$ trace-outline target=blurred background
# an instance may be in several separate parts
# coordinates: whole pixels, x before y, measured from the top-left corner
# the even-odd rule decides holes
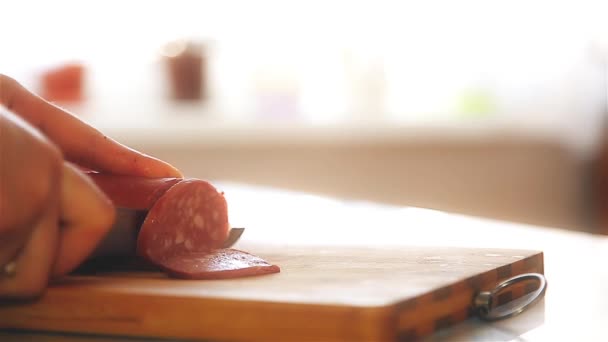
[[[601,2],[569,1],[247,1],[26,1],[3,3],[0,25],[0,70],[121,142],[172,163],[190,176],[221,182],[252,184],[327,195],[354,201],[373,201],[396,205],[416,206],[526,223],[607,233],[608,166],[604,124],[608,114],[608,7]]]

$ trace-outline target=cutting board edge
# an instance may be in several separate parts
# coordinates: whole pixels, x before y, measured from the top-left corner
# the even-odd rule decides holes
[[[544,274],[544,251],[525,251],[535,253],[524,258],[505,265],[499,268],[490,270],[462,280],[450,285],[441,287],[414,298],[396,302],[394,306],[398,316],[398,336],[400,341],[415,340],[429,335],[440,330],[466,320],[474,315],[471,304],[475,293],[491,290],[501,282],[509,278],[526,273],[535,273]],[[505,296],[504,300],[516,299],[528,293],[523,285],[512,286],[511,296]],[[438,315],[429,315],[431,311],[443,313]],[[416,320],[411,320],[412,316],[416,316]],[[498,305],[504,304],[499,301]],[[417,310],[423,308],[422,312]],[[456,296],[452,295],[456,291]],[[458,308],[453,309],[454,305]]]
[[[395,315],[392,306],[374,306],[356,307],[345,305],[335,305],[304,303],[297,303],[286,307],[283,303],[252,300],[235,301],[210,298],[205,301],[205,311],[185,297],[159,297],[143,294],[132,299],[138,307],[149,305],[156,308],[180,306],[179,317],[190,317],[178,327],[170,325],[172,314],[171,310],[155,313],[153,319],[144,315],[138,315],[137,309],[130,314],[115,315],[110,312],[86,319],[77,313],[74,317],[66,316],[64,312],[76,309],[68,306],[60,308],[53,303],[45,302],[44,298],[37,302],[16,308],[16,316],[30,318],[27,323],[2,316],[3,309],[0,305],[0,329],[12,329],[110,335],[119,336],[177,338],[193,338],[250,340],[252,336],[263,337],[262,340],[277,338],[277,332],[287,339],[304,337],[338,339],[348,335],[349,340],[394,340]],[[267,315],[276,319],[266,318],[263,326],[252,325],[245,319],[237,322],[209,316],[208,312],[212,312],[219,317],[225,312],[226,316],[238,309],[242,316],[262,316]],[[205,332],[194,318],[206,314],[202,321],[211,326],[214,319],[218,326],[230,321],[230,324],[219,329],[213,327]],[[49,304],[58,308],[57,315],[35,315],[41,307],[48,307]],[[65,324],[69,319],[80,319],[81,325]],[[89,305],[99,305],[105,301],[102,295],[97,298],[100,303],[89,303]],[[284,323],[278,328],[273,322],[279,319]],[[130,308],[122,307],[117,310],[124,313]],[[308,314],[314,311],[314,317]]]

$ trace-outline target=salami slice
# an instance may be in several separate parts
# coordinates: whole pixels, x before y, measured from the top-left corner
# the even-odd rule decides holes
[[[210,253],[193,253],[185,255],[175,256],[162,261],[159,266],[167,272],[171,277],[189,279],[227,279],[261,275],[281,272],[279,266],[270,264],[259,257],[240,250],[232,249],[220,249]]]
[[[87,174],[96,184],[113,202],[115,206],[132,209],[143,210],[149,210],[156,202],[168,189],[182,180],[179,178],[150,178],[116,175],[111,175],[93,172],[87,172]]]
[[[218,192],[214,186],[204,180],[188,179],[175,184],[160,197],[149,211],[139,233],[137,241],[137,254],[158,265],[172,257],[194,253],[209,253],[221,246],[228,236],[229,225],[226,201],[222,193]]]

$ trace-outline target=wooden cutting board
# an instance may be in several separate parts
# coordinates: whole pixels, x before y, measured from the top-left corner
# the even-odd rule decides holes
[[[251,247],[247,250],[281,266],[282,273],[243,279],[203,281],[172,280],[157,272],[103,272],[92,275],[70,276],[50,288],[39,300],[28,303],[0,305],[0,327],[70,332],[212,340],[262,340],[266,341],[329,340],[355,341],[410,340],[466,319],[470,314],[471,299],[478,290],[491,290],[499,281],[518,274],[530,272],[544,273],[542,252],[515,250],[407,247],[379,249],[316,247]],[[524,295],[520,292],[501,296],[508,299]]]

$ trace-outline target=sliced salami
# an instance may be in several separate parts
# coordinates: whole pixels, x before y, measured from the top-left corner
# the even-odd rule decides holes
[[[182,180],[181,178],[147,178],[130,176],[114,175],[92,172],[87,172],[87,174],[96,184],[113,202],[115,206],[125,208],[143,210],[149,210],[156,202],[168,189]]]
[[[118,213],[125,209],[131,215],[131,210],[140,214],[146,218],[134,220],[131,228],[114,232],[108,235],[106,245],[107,253],[93,253],[97,256],[115,255],[121,249],[124,255],[130,255],[129,251],[133,251],[142,258],[167,272],[171,277],[187,279],[226,279],[276,273],[280,272],[279,268],[254,255],[236,249],[220,249],[228,236],[229,228],[227,205],[224,195],[208,182],[197,179],[165,178],[147,178],[104,174],[95,172],[86,172],[91,178],[119,208]],[[136,247],[132,245],[136,239]]]
[[[228,236],[229,225],[226,201],[222,193],[218,192],[216,188],[204,180],[188,179],[175,184],[160,197],[149,211],[139,233],[137,241],[137,254],[158,265],[175,256],[186,255],[193,253],[209,253],[221,246]]]
[[[232,249],[221,249],[208,253],[194,253],[176,256],[166,259],[158,265],[167,272],[171,277],[187,279],[227,279],[261,275],[281,272],[279,266],[270,264],[266,261],[259,257],[240,250]]]

